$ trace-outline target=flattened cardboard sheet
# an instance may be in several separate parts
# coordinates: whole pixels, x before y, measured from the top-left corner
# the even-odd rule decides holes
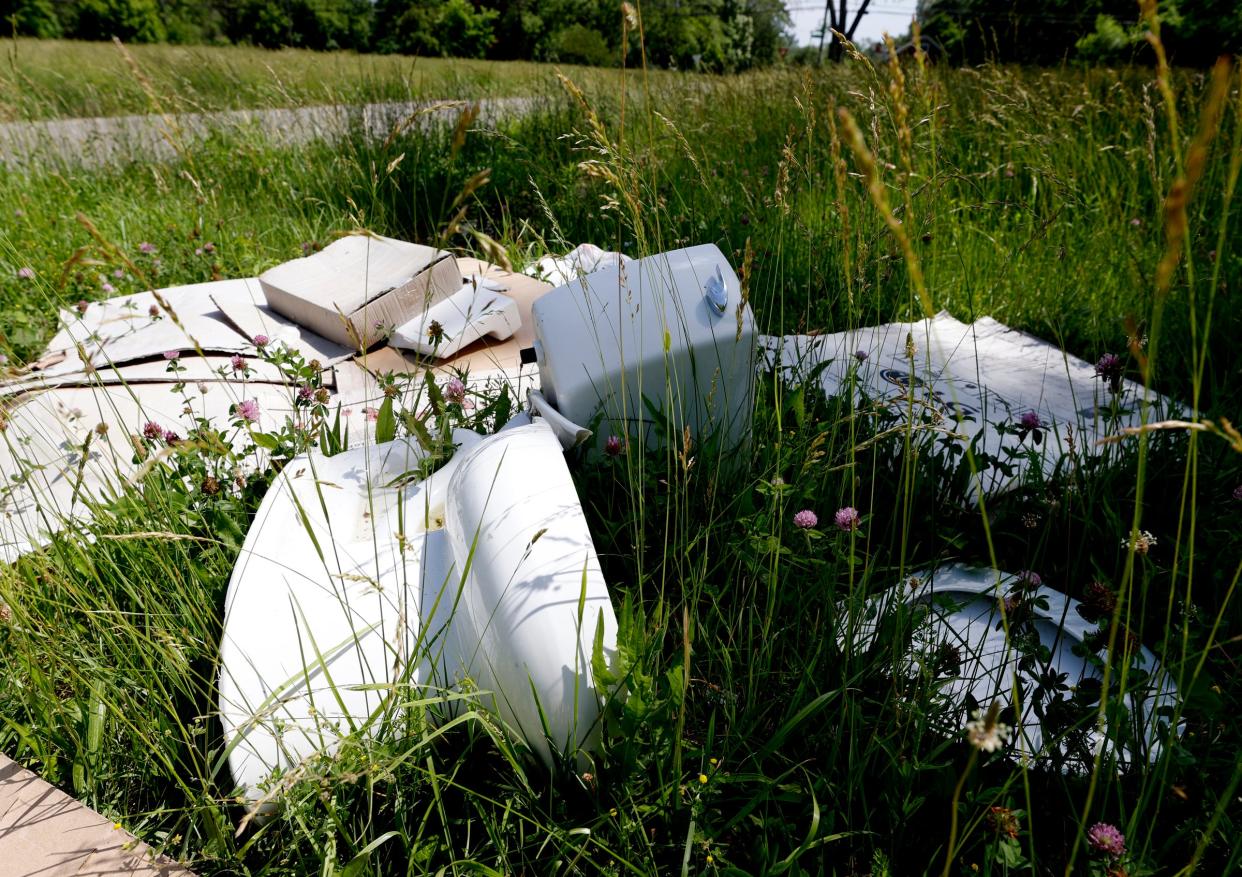
[[[263,334],[278,343],[282,343],[302,356],[305,361],[319,360],[321,364],[328,365],[346,360],[354,354],[354,350],[327,339],[274,312],[261,297],[247,301],[234,297],[222,296],[218,298],[213,296],[214,302],[227,321],[245,337],[251,339]]]
[[[60,352],[65,354],[63,359],[41,370],[44,375],[81,371],[84,367],[83,357],[96,367],[159,358],[167,351],[189,352],[199,350],[210,353],[235,353],[253,351],[251,341],[228,324],[216,306],[214,299],[247,302],[262,294],[252,278],[188,285],[121,296],[87,305],[82,313],[61,311],[61,329],[48,344],[45,359]]]
[[[233,369],[231,356],[187,354],[178,359],[180,370],[174,373],[168,371],[168,360],[162,359],[124,364],[107,364],[96,369],[51,375],[35,372],[12,381],[0,383],[0,398],[62,387],[78,387],[135,383],[157,383],[170,384],[178,380],[190,383],[242,382],[243,378]],[[256,357],[245,357],[250,373],[246,381],[282,384],[284,379],[278,367]],[[324,383],[331,388],[332,370],[328,367],[324,372]]]
[[[258,429],[269,431],[278,428],[293,411],[289,390],[280,385],[255,382],[220,382],[209,385],[205,395],[192,386],[176,394],[167,383],[61,388],[26,395],[15,400],[17,406],[5,413],[6,427],[0,434],[0,539],[0,561],[7,562],[40,545],[69,522],[89,520],[90,512],[85,499],[104,500],[115,496],[137,470],[131,434],[140,433],[148,420],[184,436],[195,417],[206,417],[226,431],[238,448],[250,441],[246,432],[229,428],[229,406],[251,398],[259,402]]]

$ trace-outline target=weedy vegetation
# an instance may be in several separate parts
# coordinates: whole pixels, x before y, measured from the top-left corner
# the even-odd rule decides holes
[[[104,48],[59,44],[37,74],[27,65],[39,46],[16,42],[0,94],[24,119],[166,106],[179,108],[514,94],[531,99],[523,112],[484,126],[463,106],[455,123],[292,145],[279,145],[259,127],[229,130],[180,149],[177,160],[81,168],[65,157],[27,156],[0,174],[0,345],[12,365],[37,356],[62,306],[140,289],[254,274],[358,226],[516,265],[586,240],[634,255],[713,241],[734,261],[764,332],[836,331],[948,310],[962,320],[988,314],[1094,362],[1114,353],[1119,370],[1182,402],[1188,427],[1118,437],[1094,463],[1075,456],[1050,477],[1036,465],[1018,487],[981,505],[964,482],[962,459],[870,405],[761,377],[750,451],[740,465],[677,435],[667,451],[572,462],[621,624],[621,661],[597,674],[607,687],[601,745],[591,765],[544,770],[480,716],[442,733],[414,721],[307,765],[269,822],[246,821],[226,767],[214,703],[223,596],[241,541],[273,470],[203,496],[210,460],[167,457],[143,485],[0,574],[0,747],[172,857],[208,874],[602,873],[1063,874],[1228,874],[1242,866],[1240,642],[1242,457],[1228,421],[1241,413],[1242,239],[1234,200],[1242,161],[1242,78],[1227,62],[1212,70],[942,68],[919,57],[897,64],[854,57],[829,69],[715,77],[612,70],[557,80],[496,65],[432,64],[319,56],[279,74],[281,55],[152,48],[134,57],[148,85],[123,72],[69,87],[70,67]],[[1053,677],[1042,686],[1046,727],[1068,738],[1102,721],[1125,728],[1123,694],[1144,682],[1132,645],[1148,645],[1170,671],[1183,696],[1150,767],[1120,769],[1106,751],[1060,769],[970,745],[970,705],[946,702],[951,655],[907,657],[916,616],[896,610],[866,646],[840,634],[867,599],[931,564],[956,560],[1038,572],[1044,583],[1098,607],[1104,685],[1074,688]],[[324,410],[314,429],[281,436],[285,457],[312,443],[339,444]],[[984,733],[1007,719],[979,703]]]

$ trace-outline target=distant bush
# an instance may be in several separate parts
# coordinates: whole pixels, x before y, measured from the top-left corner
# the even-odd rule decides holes
[[[1136,25],[1128,30],[1110,15],[1099,15],[1096,19],[1094,31],[1077,40],[1076,47],[1081,57],[1095,61],[1103,61],[1115,59],[1128,50],[1132,50],[1143,42],[1143,29]]]
[[[231,41],[269,47],[297,47],[315,49],[364,49],[369,40],[372,12],[370,0],[239,0],[226,8],[224,32]]]
[[[919,6],[923,34],[934,38],[954,63],[978,63],[986,60],[1039,65],[1056,65],[1068,60],[1111,63],[1150,63],[1155,59],[1144,36],[1150,27],[1133,0],[1050,0],[1043,4],[1017,4],[1003,0],[927,0]],[[1157,0],[1162,42],[1174,65],[1209,66],[1220,54],[1242,51],[1242,5],[1235,0],[1197,0],[1193,3]]]
[[[82,0],[77,5],[77,18],[74,29],[75,35],[85,38],[115,37],[125,41],[141,43],[161,42],[168,38],[156,0]]]
[[[614,62],[615,58],[614,54],[609,48],[602,34],[594,29],[581,24],[573,24],[556,33],[554,43],[556,59],[564,62],[600,66],[606,66]]]
[[[391,2],[377,4],[374,46],[380,52],[450,57],[481,58],[496,41],[495,24],[499,14],[496,10],[475,6],[467,0],[419,0],[413,3]]]
[[[197,0],[160,0],[161,17],[167,36],[167,42],[175,44],[206,44],[228,42],[225,32],[225,18],[220,6],[202,3]]]
[[[496,40],[494,24],[499,15],[496,10],[484,7],[476,8],[467,0],[447,0],[447,2],[434,4],[439,8],[439,37],[445,56],[482,58]]]
[[[44,38],[56,38],[62,36],[63,32],[62,24],[51,0],[0,0],[0,15],[5,31],[15,30],[18,34]]]

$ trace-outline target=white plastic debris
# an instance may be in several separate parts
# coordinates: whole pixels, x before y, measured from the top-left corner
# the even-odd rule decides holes
[[[548,255],[538,260],[526,269],[526,273],[556,286],[560,286],[586,274],[607,268],[619,268],[632,261],[630,257],[615,251],[607,251],[588,242],[578,246],[562,257]]]
[[[1070,448],[1081,454],[1096,454],[1100,437],[1140,423],[1143,399],[1150,405],[1149,421],[1172,409],[1168,400],[1129,380],[1121,381],[1121,393],[1113,395],[1107,382],[1097,378],[1094,367],[1055,346],[985,317],[967,325],[942,312],[932,318],[911,323],[894,323],[825,335],[768,336],[760,340],[785,377],[794,384],[815,373],[825,394],[867,397],[908,418],[912,409],[916,420],[930,419],[939,434],[956,436],[963,446],[975,442],[975,453],[992,455],[1013,466],[1011,476],[998,467],[987,467],[977,483],[986,495],[1012,487],[1033,464],[1050,474]],[[995,428],[998,422],[1009,427],[1003,435]]]
[[[535,335],[534,355],[539,367],[543,395],[571,422],[591,425],[602,411],[604,422],[596,433],[601,439],[614,433],[651,443],[673,434],[680,442],[683,428],[689,428],[696,442],[713,435],[725,449],[736,447],[749,438],[754,392],[757,337],[753,314],[742,296],[740,281],[716,246],[702,245],[607,267],[575,279],[540,298],[533,307]]]
[[[565,418],[539,391],[530,390],[527,395],[532,413],[544,419],[552,429],[565,450],[580,446],[589,440],[593,435],[592,431]]]
[[[305,759],[334,750],[350,731],[374,732],[402,704],[427,699],[432,722],[460,712],[468,700],[497,716],[545,760],[590,745],[598,719],[598,698],[589,667],[597,631],[609,656],[615,647],[616,622],[587,525],[559,444],[548,425],[538,421],[483,438],[463,430],[453,433],[459,449],[443,468],[424,481],[414,476],[425,453],[404,440],[358,449],[327,458],[315,453],[289,463],[262,503],[229,585],[221,650],[220,709],[234,778],[253,801],[278,792],[280,784],[266,784],[274,770],[296,778]]]
[[[389,338],[390,345],[440,359],[452,358],[464,348],[485,337],[503,340],[512,337],[521,325],[518,302],[503,293],[504,286],[497,281],[473,276],[459,291],[429,308],[425,312],[394,329]]]
[[[900,602],[926,608],[926,616],[915,622],[908,669],[942,677],[940,692],[951,706],[950,715],[963,716],[967,703],[975,703],[985,714],[993,701],[1019,711],[1011,747],[1021,756],[1045,765],[1054,753],[1067,772],[1090,772],[1096,753],[1103,749],[1115,755],[1121,768],[1146,765],[1157,758],[1167,737],[1178,693],[1174,682],[1149,648],[1138,646],[1123,703],[1125,727],[1095,727],[1097,701],[1086,702],[1087,719],[1049,737],[1042,714],[1051,717],[1059,711],[1049,705],[1049,693],[1037,694],[1039,682],[1052,683],[1061,698],[1072,699],[1077,688],[1100,681],[1102,668],[1085,655],[1107,655],[1101,644],[1089,645],[1099,624],[1084,617],[1081,603],[1030,578],[1030,574],[1017,575],[953,564],[911,576],[868,604],[865,617],[848,619],[838,633],[841,643],[857,653],[873,647],[880,624]],[[1048,661],[1023,660],[1025,652],[1015,646],[1015,629],[1027,611],[1040,646],[1048,649]],[[1114,662],[1111,684],[1118,685],[1122,661]],[[1010,599],[1007,610],[1008,632],[1002,620],[1002,600]],[[950,722],[942,729],[951,734],[959,733],[960,724]]]

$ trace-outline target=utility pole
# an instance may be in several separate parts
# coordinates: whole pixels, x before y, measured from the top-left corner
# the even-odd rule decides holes
[[[825,0],[825,8],[824,15],[819,34],[818,62],[822,67],[824,39],[828,29],[828,21],[831,8],[832,0]]]

